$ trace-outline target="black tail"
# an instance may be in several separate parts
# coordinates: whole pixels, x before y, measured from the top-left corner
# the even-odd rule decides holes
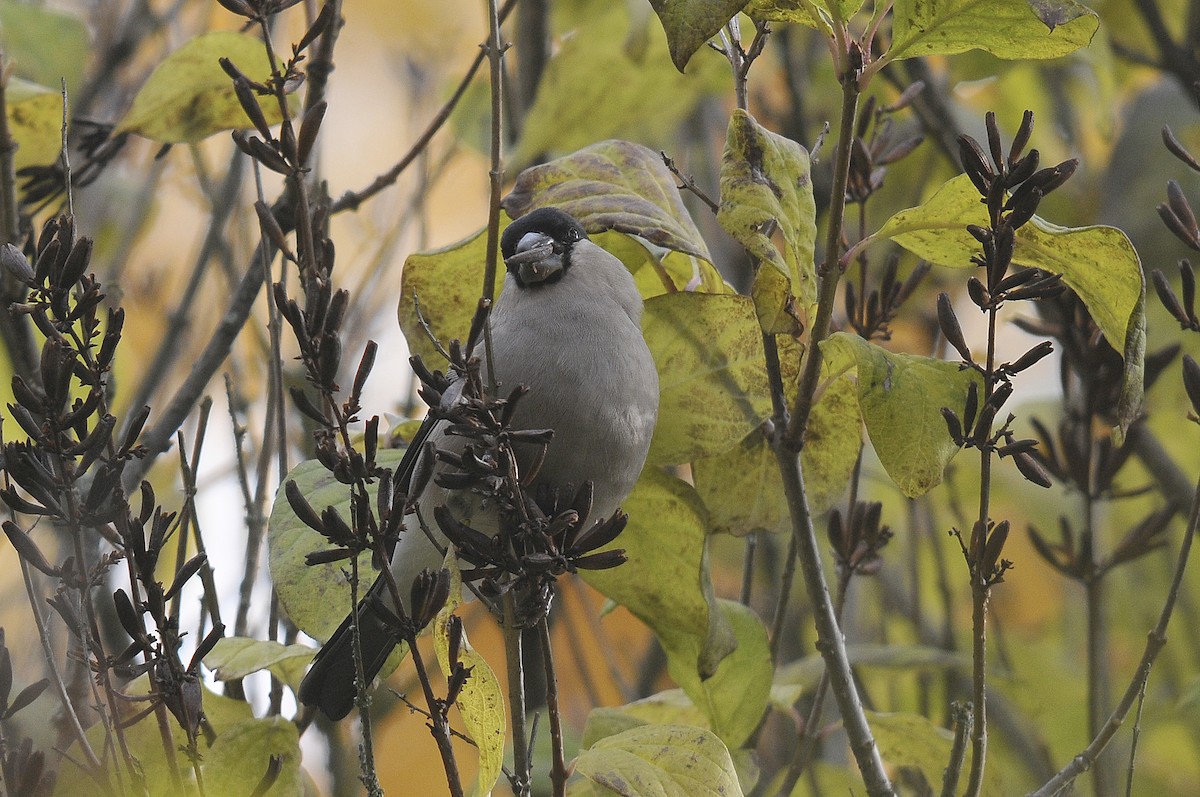
[[[301,703],[319,708],[332,720],[339,720],[348,715],[353,708],[356,695],[353,650],[352,616],[348,615],[315,657],[312,666],[301,683],[298,696]],[[380,578],[369,591],[357,608],[364,674],[368,685],[373,681],[396,644],[395,638],[388,632],[378,614],[370,608],[372,603],[383,599],[385,583]]]

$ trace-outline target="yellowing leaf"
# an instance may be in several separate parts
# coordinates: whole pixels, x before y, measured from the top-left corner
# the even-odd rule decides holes
[[[135,97],[131,107],[116,128],[115,133],[132,133],[164,143],[181,143],[196,142],[222,130],[249,128],[251,123],[235,96],[232,81],[219,65],[218,58],[226,57],[252,80],[264,81],[271,73],[263,42],[252,36],[231,32],[218,31],[197,36],[167,57],[152,73]],[[277,104],[271,97],[262,97],[259,102],[269,124],[277,123],[282,117]]]
[[[547,163],[524,170],[518,177],[511,192],[502,202],[504,208],[514,219],[541,206],[555,206],[574,217],[590,232],[613,230],[637,236],[655,245],[712,261],[706,246],[679,194],[675,178],[663,163],[660,155],[639,144],[608,139]]]
[[[651,5],[658,16],[666,33],[672,60],[678,70],[682,72],[693,54],[720,31],[723,26],[746,5],[746,0],[650,0]]]
[[[632,273],[641,295],[646,299],[666,293],[682,291],[709,293],[734,293],[733,289],[725,282],[718,271],[708,260],[676,251],[654,246],[635,236],[613,231],[606,231],[590,236],[592,240],[622,261]]]
[[[475,742],[479,755],[479,767],[476,790],[477,795],[488,795],[502,772],[505,741],[506,720],[503,689],[495,673],[483,657],[468,643],[464,629],[459,650],[459,661],[470,670],[470,675],[456,698],[455,702],[469,735]],[[450,598],[439,613],[433,625],[436,655],[443,674],[449,677],[451,673],[449,657],[449,619],[462,603],[462,580],[458,563],[452,551],[448,553],[446,565],[451,575]]]
[[[917,714],[868,712],[868,719],[881,755],[887,764],[896,767],[911,767],[920,770],[929,784],[941,783],[943,772],[950,755],[952,735],[949,731],[934,725],[926,718]],[[986,770],[982,794],[991,797],[1015,793],[1013,788],[1004,789],[1000,780],[1001,767],[993,765]]]
[[[520,139],[511,162],[524,165],[547,153],[558,154],[573,151],[605,138],[622,138],[641,142],[650,147],[675,147],[679,129],[706,95],[715,95],[727,86],[728,65],[714,54],[698,59],[688,75],[678,73],[669,60],[667,42],[659,26],[646,14],[631,13],[628,3],[595,4],[591,15],[576,8],[573,14],[576,34],[565,37],[548,62],[538,86],[534,101],[522,123]]]
[[[204,776],[205,794],[251,794],[267,772],[273,755],[280,760],[281,770],[271,788],[262,793],[265,797],[283,797],[304,792],[300,766],[299,735],[295,724],[280,716],[248,720],[221,732],[204,752],[202,771]]]
[[[596,707],[589,712],[581,743],[582,748],[590,747],[601,739],[638,726],[652,723],[701,727],[711,730],[707,717],[688,697],[682,689],[675,688],[663,691],[620,707]]]
[[[1145,345],[1145,284],[1139,256],[1124,232],[1110,226],[1061,227],[1036,216],[1017,231],[1013,263],[1061,274],[1064,282],[1080,297],[1112,346],[1125,357],[1125,373],[1119,422],[1123,430],[1137,417],[1141,407]],[[895,213],[871,239],[889,238],[918,256],[939,265],[957,268],[973,268],[970,258],[980,246],[965,228],[967,224],[987,225],[987,215],[968,176],[961,175],[943,184],[923,205]]]
[[[824,0],[753,0],[745,9],[745,13],[753,18],[778,23],[794,23],[821,30],[831,30],[828,20],[833,20],[834,10],[842,20],[847,20],[863,6],[863,0],[838,0],[832,4]]]
[[[1002,59],[1043,59],[1060,57],[1089,44],[1098,27],[1098,18],[1094,12],[1073,0],[1046,0],[1063,8],[1058,17],[1070,20],[1053,28],[1041,20],[1028,0],[896,0],[893,11],[892,42],[881,61],[885,62],[921,56],[955,54],[978,48]]]
[[[62,101],[61,91],[54,91],[15,77],[10,80],[6,95],[7,113],[11,134],[17,145],[14,160],[15,169],[52,164],[59,156],[61,151]]]
[[[89,51],[89,36],[86,24],[76,16],[58,12],[42,6],[14,0],[3,0],[0,4],[0,44],[7,60],[13,63],[15,76],[42,85],[52,87],[55,94],[59,93],[62,79],[66,80],[69,97],[78,90]]]
[[[269,566],[276,591],[291,621],[304,632],[317,639],[326,640],[350,610],[350,586],[342,572],[349,570],[349,560],[311,567],[305,563],[306,554],[330,548],[327,540],[300,520],[293,511],[281,487],[276,494],[268,526]],[[339,482],[317,460],[308,460],[292,468],[285,480],[295,481],[301,492],[318,513],[333,505],[348,523],[351,516],[349,487]],[[375,578],[369,552],[359,556],[360,595],[364,594]],[[381,466],[394,468],[402,458],[404,450],[382,450],[376,457]]]
[[[722,453],[738,444],[769,415],[771,409],[765,374],[761,334],[750,298],[741,296],[688,293],[672,293],[647,300],[642,329],[659,372],[660,396],[659,418],[648,459],[655,464],[675,464]]]
[[[722,227],[762,263],[754,287],[756,309],[763,332],[781,334],[793,331],[796,325],[789,313],[788,290],[799,298],[806,312],[816,302],[816,275],[813,257],[816,234],[816,214],[808,153],[801,145],[764,129],[747,113],[739,109],[734,111],[729,124],[721,171],[721,199],[718,220]],[[782,255],[772,238],[777,234],[783,238]],[[768,268],[775,268],[786,280],[780,281]]]
[[[710,728],[731,748],[738,748],[747,740],[758,726],[768,703],[774,669],[765,628],[753,610],[739,603],[722,599],[717,602],[737,641],[737,648],[721,661],[715,672],[709,678],[701,678],[693,664],[701,654],[699,650],[700,638],[679,634],[669,635],[662,640],[668,655],[668,665],[671,676],[708,718]]]
[[[743,794],[727,747],[711,732],[696,727],[656,724],[639,726],[600,740],[579,755],[574,769],[587,779],[623,797],[739,797]]]
[[[821,344],[821,352],[828,365],[853,359],[857,368],[859,408],[875,451],[889,476],[907,497],[918,497],[939,484],[945,467],[959,449],[949,436],[941,410],[947,406],[962,416],[968,383],[979,378],[973,371],[961,369],[956,363],[924,357],[890,352],[849,333],[836,333]]]
[[[758,530],[777,532],[790,530],[790,520],[777,460],[761,430],[755,430],[739,444],[722,454],[693,462],[693,477],[698,492],[709,509],[712,530],[740,536]],[[801,459],[809,502],[814,513],[823,513],[842,495],[849,481],[861,444],[861,425],[854,382],[848,374],[841,374],[823,388],[811,415]]]
[[[267,668],[284,683],[296,689],[314,653],[314,648],[299,644],[286,645],[270,640],[260,640],[242,637],[225,637],[218,641],[213,649],[204,659],[204,664],[214,671],[218,680],[236,680]]]
[[[444,361],[420,323],[414,297],[420,304],[420,315],[428,324],[433,334],[444,346],[453,338],[465,341],[482,291],[485,263],[487,233],[485,228],[467,239],[436,250],[411,254],[405,262],[401,277],[398,319],[411,352],[420,355],[431,368],[444,366]],[[497,297],[503,285],[504,263],[498,263],[494,290]],[[502,218],[502,230],[506,220]]]
[[[691,485],[654,467],[648,467],[623,505],[630,518],[626,530],[608,547],[624,549],[629,561],[610,570],[582,571],[584,580],[612,600],[628,609],[654,631],[669,649],[672,641],[686,637],[700,640],[692,649],[690,662],[686,666],[707,678],[738,642],[728,621],[718,609],[708,568],[706,545],[708,528],[705,508]]]

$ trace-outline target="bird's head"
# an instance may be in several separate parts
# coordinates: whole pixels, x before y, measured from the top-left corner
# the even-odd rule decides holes
[[[588,239],[587,233],[579,222],[563,211],[548,207],[535,210],[519,218],[505,230],[501,240],[501,253],[508,271],[522,287],[550,284],[561,278],[571,266],[571,254],[576,243]]]

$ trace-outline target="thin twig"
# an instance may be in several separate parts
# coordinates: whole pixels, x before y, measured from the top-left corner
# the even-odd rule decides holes
[[[719,212],[719,203],[713,199],[705,192],[697,186],[693,177],[689,175],[685,175],[680,171],[672,158],[660,149],[660,155],[666,168],[681,182],[678,188],[689,191],[699,199],[715,214]]]
[[[347,210],[355,210],[365,201],[396,182],[399,177],[420,154],[425,151],[433,137],[443,126],[469,87],[475,75],[487,57],[487,53],[482,49],[474,60],[452,95],[431,121],[425,130],[409,150],[391,169],[375,178],[369,186],[356,192],[349,191],[333,202],[330,208],[331,215]],[[503,22],[516,5],[518,0],[507,0],[499,12],[499,20]]]
[[[552,763],[550,773],[554,797],[565,797],[568,773],[565,765],[561,710],[559,705],[557,679],[551,645],[551,638],[548,620],[548,615],[544,615],[538,625],[542,650],[542,658],[545,670],[547,710],[550,722]]]
[[[1173,578],[1157,623],[1149,633],[1143,655],[1138,667],[1122,698],[1099,733],[1086,748],[1074,757],[1072,761],[1041,787],[1032,793],[1032,797],[1051,797],[1062,792],[1081,774],[1090,768],[1121,726],[1147,682],[1155,660],[1167,642],[1166,631],[1175,606],[1186,570],[1193,538],[1200,523],[1200,483],[1192,502],[1185,532]]]

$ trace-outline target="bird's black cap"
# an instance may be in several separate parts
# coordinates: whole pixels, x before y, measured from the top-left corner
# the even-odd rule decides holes
[[[544,207],[535,210],[519,218],[506,228],[501,239],[501,254],[503,259],[507,260],[515,254],[517,245],[524,236],[531,232],[543,233],[566,247],[578,241],[588,239],[587,234],[582,225],[573,217],[561,210],[551,207]]]

